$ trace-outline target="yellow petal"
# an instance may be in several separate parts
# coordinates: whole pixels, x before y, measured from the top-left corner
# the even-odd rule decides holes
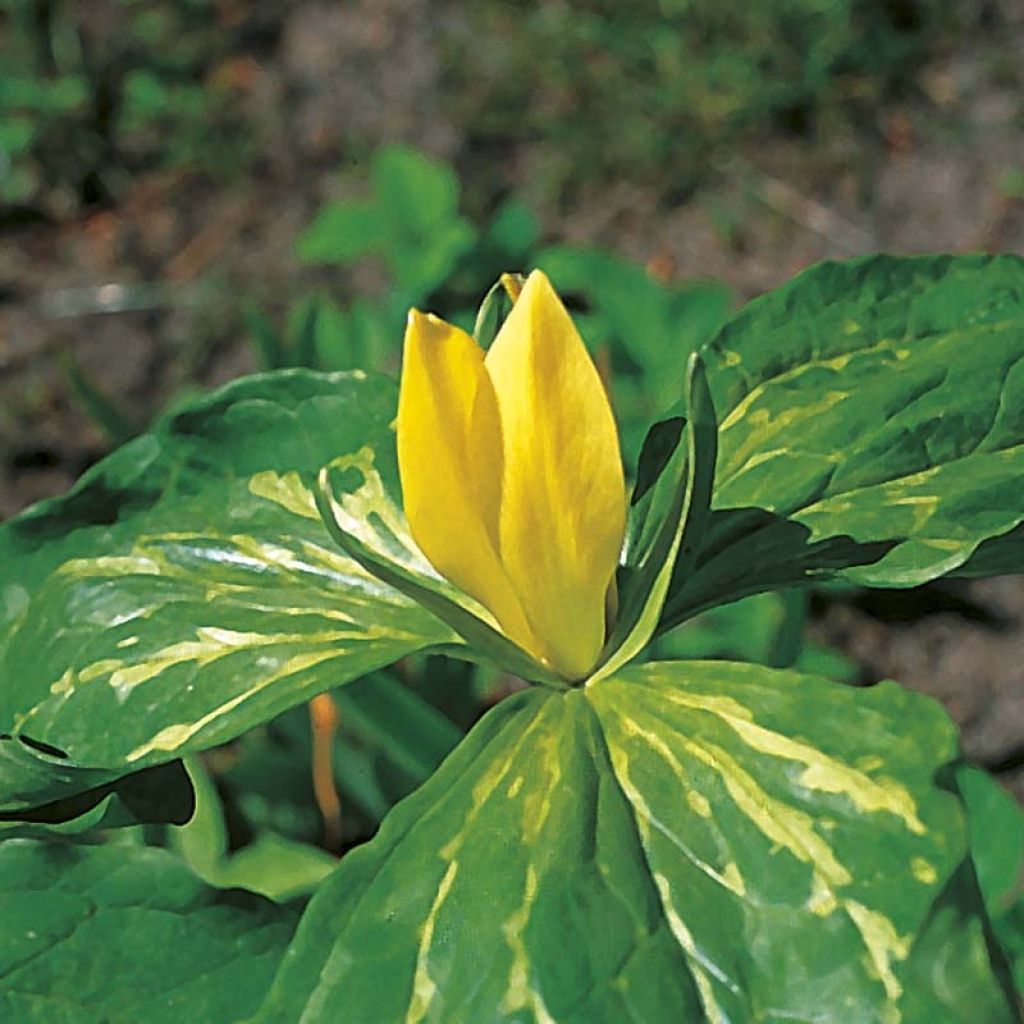
[[[532,272],[484,361],[497,397],[504,453],[499,523],[499,555],[534,633],[545,648],[552,666],[569,678],[583,678],[595,664],[605,640],[605,601],[618,559],[625,527],[625,487],[616,425],[603,384],[569,316],[543,272]]]
[[[539,656],[538,646],[498,555],[498,526],[502,460],[500,424],[493,388],[484,366],[484,353],[469,335],[435,317],[411,311],[406,331],[397,425],[398,460],[405,512],[413,537],[431,564],[446,578],[483,604],[495,617],[507,636],[533,655]]]

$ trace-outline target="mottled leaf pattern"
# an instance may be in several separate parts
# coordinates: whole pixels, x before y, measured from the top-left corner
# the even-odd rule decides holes
[[[1024,571],[1022,478],[1024,474],[1024,260],[1009,255],[907,258],[878,257],[819,265],[743,309],[703,351],[721,428],[712,525],[696,572],[677,578],[665,621],[669,625],[704,607],[759,590],[833,573],[874,586],[913,586],[947,573]]]
[[[934,703],[888,684],[861,691],[795,673],[721,662],[620,666],[580,689],[519,691],[490,712],[422,787],[387,816],[376,839],[347,856],[315,896],[264,1000],[290,922],[264,904],[211,893],[157,851],[0,843],[0,1016],[17,1020],[202,1020],[367,1024],[586,1024],[745,1021],[1009,1024],[1018,1018],[969,861],[962,806],[947,788],[957,753],[953,727]],[[456,634],[407,595],[450,593],[412,544],[396,495],[393,383],[360,375],[288,371],[238,382],[171,415],[91,471],[67,497],[40,505],[0,528],[0,812],[43,808],[45,820],[125,774],[223,741],[310,696],[428,646],[468,653]],[[971,256],[869,259],[817,267],[739,314],[703,352],[710,392],[694,422],[720,425],[718,455],[709,436],[690,469],[715,491],[702,531],[664,533],[682,551],[660,628],[743,594],[834,575],[873,585],[910,586],[946,573],[1024,571],[1024,260]],[[330,482],[330,523],[359,563],[334,544],[318,514],[313,490],[318,476]],[[634,596],[644,643],[662,594]]]
[[[0,560],[15,567],[0,587],[0,728],[58,749],[57,759],[20,746],[12,770],[0,759],[0,806],[15,809],[45,802],[125,772],[226,740],[303,700],[430,644],[453,641],[453,635],[426,611],[372,577],[335,547],[318,517],[311,489],[318,471],[328,464],[344,485],[338,510],[361,541],[422,572],[430,572],[408,539],[395,495],[393,437],[394,385],[388,380],[287,371],[237,382],[165,421],[97,466],[67,497],[39,505],[0,529]]]
[[[1010,1023],[1013,1014],[998,981],[983,965],[968,993],[942,982],[943,962],[988,961],[981,923],[972,910],[941,915],[943,893],[965,858],[965,830],[955,797],[937,788],[933,777],[957,751],[952,726],[935,704],[888,684],[860,692],[806,676],[729,663],[649,664],[568,694],[526,692],[507,700],[487,717],[426,785],[394,811],[373,843],[349,856],[317,895],[282,966],[261,1022],[329,1022],[345,1006],[345,1021],[377,1024],[480,1021],[571,1023],[775,1020],[886,1022],[974,1019]],[[926,926],[934,976],[926,986],[906,981],[920,971],[914,937]]]

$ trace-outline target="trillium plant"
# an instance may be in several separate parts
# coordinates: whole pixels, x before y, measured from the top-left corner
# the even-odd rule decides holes
[[[885,588],[1024,570],[1024,261],[1009,257],[872,258],[815,267],[744,309],[695,352],[678,353],[678,405],[651,427],[636,466],[624,467],[604,381],[545,275],[506,276],[483,303],[474,336],[429,314],[409,313],[400,386],[386,377],[287,370],[243,379],[177,410],[91,470],[67,496],[31,507],[0,531],[0,799],[10,831],[0,844],[0,1018],[6,1021],[613,1024],[784,1022],[1014,1022],[1018,1003],[979,890],[958,781],[957,733],[940,706],[891,682],[860,689],[797,672],[724,661],[656,661],[657,638],[704,611],[762,591],[834,580]],[[117,824],[186,821],[192,796],[182,760],[419,651],[480,664],[514,681],[423,785],[389,811],[374,838],[344,855],[303,907],[201,882],[173,852],[117,839]]]

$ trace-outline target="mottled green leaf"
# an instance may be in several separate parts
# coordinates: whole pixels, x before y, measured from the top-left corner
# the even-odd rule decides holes
[[[432,572],[411,543],[398,505],[393,432],[395,385],[384,378],[287,371],[241,380],[169,417],[90,471],[67,496],[37,506],[0,527],[0,728],[24,740],[0,743],[0,807],[14,811],[68,796],[139,768],[226,740],[299,702],[423,647],[456,639],[437,619],[369,574],[335,547],[319,520],[311,488],[320,469],[330,464],[341,483],[338,512],[362,542],[408,565]]]
[[[489,713],[424,786],[389,815],[375,840],[349,855],[312,901],[259,1019],[270,1022],[409,1024],[477,1021],[552,1024],[778,1021],[934,1022],[968,1020],[1008,1024],[1016,1018],[989,961],[980,898],[960,873],[967,850],[960,802],[935,784],[935,775],[957,754],[953,727],[935,703],[888,684],[861,691],[802,675],[728,663],[642,665],[580,690],[519,692]]]
[[[248,893],[216,891],[202,884],[175,856],[160,850],[135,847],[92,847],[14,839],[0,842],[0,1018],[13,1024],[178,1024],[185,1020],[224,1024],[247,1018],[259,1005],[294,927],[294,913]]]
[[[947,573],[1024,571],[1024,500],[1019,482],[1024,474],[1024,261],[1015,257],[947,256],[904,258],[877,257],[817,266],[774,292],[751,303],[722,330],[704,352],[721,428],[713,521],[696,572],[677,580],[664,620],[668,626],[705,606],[779,585],[833,575],[876,586],[913,586]]]
[[[374,551],[340,521],[344,509],[337,496],[330,470],[321,471],[314,494],[318,512],[326,528],[340,549],[373,576],[431,612],[468,643],[467,652],[528,679],[555,686],[565,686],[565,681],[545,668],[529,654],[503,634],[488,612],[478,603],[426,566],[410,568],[386,554]]]

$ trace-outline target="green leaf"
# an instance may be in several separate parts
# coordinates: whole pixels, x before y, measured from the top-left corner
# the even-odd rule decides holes
[[[509,197],[498,208],[489,224],[481,241],[482,247],[502,259],[502,268],[509,269],[518,266],[522,267],[540,239],[540,226],[534,214],[526,204],[516,197]]]
[[[378,250],[387,236],[388,228],[377,203],[373,201],[342,200],[325,206],[317,215],[310,226],[300,235],[296,243],[296,252],[302,262],[311,263],[344,264]]]
[[[116,780],[28,810],[0,812],[0,822],[22,822],[52,825],[70,822],[89,814],[89,826],[109,828],[144,823],[171,823],[181,825],[190,820],[195,808],[195,798],[189,778],[181,761],[171,761],[128,775]]]
[[[395,296],[395,303],[405,309],[410,305],[422,302],[449,279],[457,263],[472,245],[476,234],[467,221],[459,220],[434,228],[427,237],[410,239],[401,236],[390,245],[388,251],[388,262],[399,290]]]
[[[420,783],[426,780],[461,738],[462,734],[449,718],[411,690],[383,673],[378,673],[337,691],[332,695],[344,726],[358,735],[362,744],[379,752],[391,763]]]
[[[1024,895],[1024,813],[1018,803],[989,773],[972,765],[961,764],[956,773],[957,786],[967,807],[972,853],[980,887],[991,915],[995,918],[1009,910],[1014,901]]]
[[[683,416],[674,416],[654,424],[647,433],[637,461],[636,479],[631,497],[631,506],[638,506],[648,495],[665,470],[677,449],[687,422]],[[631,521],[629,531],[629,543],[632,547],[639,540],[648,517],[644,508],[638,525]]]
[[[62,354],[61,363],[70,389],[88,417],[112,445],[122,444],[137,436],[141,429],[133,417],[99,387],[77,362],[69,349]]]
[[[427,237],[435,229],[445,226],[458,217],[460,185],[454,171],[447,165],[429,157],[412,147],[400,144],[383,146],[375,155],[371,170],[372,183],[383,214],[393,223],[401,225],[403,229],[422,237]]]
[[[66,496],[37,506],[0,527],[0,728],[26,740],[0,743],[0,809],[21,810],[73,795],[141,768],[228,740],[301,701],[424,647],[456,640],[440,621],[338,553],[319,520],[311,488],[320,469],[329,464],[346,481],[345,510],[357,538],[422,567],[395,499],[394,384],[383,378],[286,371],[241,380],[173,414],[97,466]]]
[[[448,278],[458,262],[478,237],[472,225],[458,214],[459,182],[451,168],[410,147],[396,144],[382,147],[375,155],[371,170],[374,199],[361,201],[344,201],[325,206],[297,243],[298,256],[306,262],[346,263],[372,253],[384,258],[400,291],[393,304],[404,312],[408,305],[420,302]]]
[[[371,172],[378,208],[387,230],[383,252],[400,291],[402,306],[420,302],[447,280],[462,256],[472,245],[478,235],[471,224],[458,214],[459,182],[452,168],[408,146],[396,144],[383,147],[375,155]]]
[[[96,1024],[136,1024],[179,1024],[183,1020],[231,1023],[246,1017],[258,1007],[295,925],[293,913],[256,896],[239,892],[219,892],[205,886],[169,852],[149,848],[89,847],[15,839],[0,843],[0,1019],[21,1024]]]
[[[318,847],[286,838],[274,832],[266,832],[221,864],[211,881],[220,887],[239,887],[280,902],[308,896],[337,867],[337,859]]]
[[[529,654],[504,635],[481,606],[436,573],[431,566],[404,566],[387,552],[375,551],[352,531],[359,523],[350,517],[350,526],[343,525],[341,518],[345,515],[344,500],[339,500],[332,482],[330,467],[325,467],[320,475],[315,493],[316,507],[327,530],[342,551],[387,586],[407,596],[419,606],[428,610],[466,642],[466,650],[455,653],[468,659],[479,658],[529,680],[560,687],[565,686],[565,680],[547,670]]]
[[[259,367],[265,370],[272,370],[282,368],[287,365],[287,355],[285,346],[269,317],[252,304],[247,304],[242,311],[243,318]]]
[[[513,301],[508,292],[507,281],[513,282],[520,290],[525,282],[524,278],[518,274],[507,274],[502,276],[492,284],[477,309],[472,336],[483,349],[489,348],[513,305]]]
[[[1024,505],[1019,484],[1024,465],[1024,261],[1014,257],[960,256],[899,258],[879,257],[816,266],[780,289],[749,304],[705,350],[708,374],[720,420],[720,450],[712,524],[695,573],[676,579],[663,624],[671,625],[704,607],[777,586],[836,576],[875,586],[911,587],[948,573],[1024,571]]]
[[[655,634],[674,570],[678,566],[684,575],[698,551],[708,519],[715,468],[717,431],[714,408],[700,356],[694,353],[687,363],[687,443],[683,462],[681,445],[650,491],[651,499],[648,516],[657,525],[646,544],[641,530],[640,543],[629,552],[622,575],[621,604],[618,620],[607,645],[608,656],[591,678],[594,682],[611,675],[641,652]]]
[[[289,338],[293,352],[292,365],[314,367],[316,364],[318,335],[325,307],[330,302],[321,294],[312,294],[307,300],[298,302],[289,312]]]
[[[1016,1019],[1002,982],[989,962],[980,897],[962,873],[967,843],[959,801],[935,784],[935,776],[956,756],[955,729],[935,703],[888,683],[862,691],[794,673],[728,663],[652,664],[570,692],[531,690],[513,695],[488,714],[425,785],[390,814],[374,841],[350,854],[312,900],[260,1016],[261,1024],[333,1022],[342,1006],[347,1024],[544,1021],[548,1024],[663,1024],[667,1021],[867,1021],[921,1024],[964,1019],[1008,1024]]]
[[[1024,812],[1017,801],[988,773],[965,762],[957,767],[956,783],[966,805],[970,830],[971,856],[978,883],[993,924],[993,930],[1012,968],[1018,992],[1024,1001]]]
[[[202,880],[220,888],[239,887],[280,902],[308,896],[337,865],[337,859],[318,847],[291,839],[268,830],[256,836],[251,843],[232,853],[228,853],[228,831],[217,787],[196,758],[189,764],[189,773],[196,790],[196,813],[190,822],[170,832],[170,845]]]

